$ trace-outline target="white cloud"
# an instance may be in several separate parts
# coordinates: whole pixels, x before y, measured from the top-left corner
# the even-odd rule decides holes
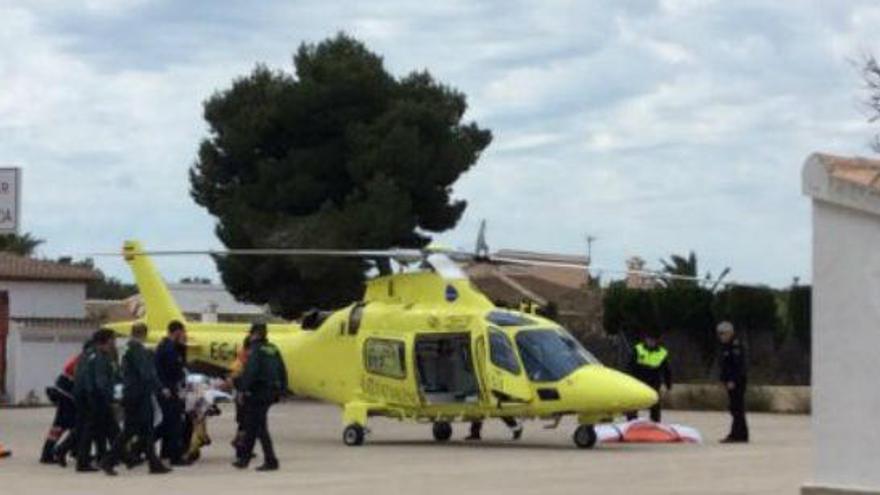
[[[48,239],[46,253],[104,251],[135,235],[154,247],[197,247],[215,244],[212,219],[188,199],[187,171],[203,133],[200,101],[261,61],[289,71],[291,52],[303,41],[316,41],[343,28],[362,38],[397,73],[423,68],[469,95],[469,117],[492,129],[496,140],[478,165],[455,188],[470,205],[458,230],[443,235],[447,244],[471,246],[479,218],[489,218],[492,245],[566,251],[581,250],[585,231],[600,235],[596,256],[601,264],[620,267],[626,255],[640,254],[649,260],[694,248],[714,271],[729,264],[740,278],[784,283],[792,275],[808,276],[808,202],[798,194],[799,167],[807,154],[816,149],[863,155],[873,129],[860,114],[860,80],[848,59],[880,45],[880,9],[871,1],[823,4],[662,0],[657,5],[643,2],[545,2],[541,6],[512,2],[343,2],[249,3],[44,0],[0,5],[0,162],[25,166],[24,228]],[[210,262],[162,260],[171,277],[212,271]],[[121,263],[101,265],[118,275],[127,275]]]

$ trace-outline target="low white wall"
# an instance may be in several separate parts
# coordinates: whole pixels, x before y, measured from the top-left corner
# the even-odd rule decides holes
[[[53,383],[67,360],[81,350],[83,344],[94,330],[81,328],[69,329],[60,328],[52,329],[23,329],[21,323],[11,322],[7,343],[7,357],[8,361],[6,383],[7,399],[11,404],[46,403],[45,388]]]
[[[813,213],[814,236],[813,245],[813,328],[812,360],[814,459],[814,479],[808,484],[821,487],[880,490],[880,469],[876,468],[880,455],[880,432],[875,423],[880,406],[880,286],[880,216],[814,200]]]

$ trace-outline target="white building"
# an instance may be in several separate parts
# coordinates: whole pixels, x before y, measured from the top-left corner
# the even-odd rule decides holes
[[[813,475],[802,490],[806,494],[843,494],[880,493],[880,472],[876,465],[880,455],[880,432],[875,423],[880,406],[880,386],[876,383],[880,361],[880,161],[860,158],[846,158],[813,153],[803,167],[803,192],[812,198],[813,248],[812,382],[814,453]]]
[[[98,277],[97,273],[88,268],[23,257],[7,253],[0,253],[0,388],[0,398],[15,404],[45,401],[44,387],[53,383],[65,360],[80,350],[83,343],[98,326],[85,317],[86,283]]]

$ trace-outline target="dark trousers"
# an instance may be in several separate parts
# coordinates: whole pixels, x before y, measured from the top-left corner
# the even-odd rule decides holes
[[[125,408],[125,420],[123,429],[115,438],[108,456],[103,462],[107,466],[114,466],[123,455],[126,447],[133,438],[138,438],[133,447],[134,451],[130,452],[131,456],[136,457],[143,453],[148,461],[151,468],[157,467],[161,464],[155,451],[152,404],[148,403],[127,404]]]
[[[746,381],[736,382],[732,389],[728,389],[729,409],[732,419],[731,429],[728,438],[735,440],[742,440],[746,441],[750,438],[746,418],[745,396],[746,388]]]
[[[184,450],[184,404],[182,400],[173,396],[169,398],[160,398],[159,403],[162,413],[162,422],[159,427],[158,435],[162,441],[161,450],[161,457],[169,459],[174,462],[181,461]]]
[[[246,432],[245,425],[246,423],[245,404],[235,400],[235,410],[236,432],[233,442],[237,458],[244,458],[245,455],[243,450],[244,446],[244,440]]]
[[[249,460],[254,448],[256,441],[259,440],[263,451],[264,459],[267,464],[277,464],[277,458],[274,451],[272,440],[269,433],[267,422],[267,416],[271,403],[260,401],[250,401],[246,400],[243,411],[245,432],[241,448],[238,454],[240,459]]]
[[[483,420],[472,421],[470,427],[470,435],[473,437],[480,437],[483,425]],[[507,427],[513,429],[517,428],[519,424],[514,417],[501,417],[500,419],[504,422]]]
[[[662,411],[661,406],[659,398],[658,401],[655,405],[650,408],[650,417],[651,421],[656,422],[660,422],[661,420]],[[638,418],[638,411],[631,411],[626,413],[626,418],[629,422]],[[658,395],[660,394],[660,387],[656,386],[652,387],[657,391]]]
[[[110,405],[88,401],[78,400],[77,405],[77,422],[76,426],[77,456],[77,467],[84,467],[90,465],[92,445],[96,445],[96,451],[99,458],[106,456],[107,446],[111,439],[118,431],[114,416]]]

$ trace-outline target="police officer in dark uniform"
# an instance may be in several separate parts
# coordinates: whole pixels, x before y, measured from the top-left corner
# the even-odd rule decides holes
[[[717,326],[718,337],[721,344],[721,380],[728,394],[729,402],[729,410],[732,417],[732,423],[730,432],[727,437],[721,440],[722,443],[746,443],[749,439],[749,435],[745,412],[745,396],[747,384],[747,374],[746,357],[744,347],[736,337],[733,324],[725,320]]]
[[[182,458],[185,450],[184,439],[185,431],[185,406],[182,394],[186,381],[185,362],[186,328],[180,321],[173,320],[169,323],[167,329],[167,336],[160,341],[155,353],[155,366],[161,387],[158,397],[158,401],[162,412],[162,422],[159,427],[158,433],[162,440],[161,451],[161,457],[169,459],[172,466],[180,466],[189,464]]]
[[[112,476],[116,475],[114,468],[130,441],[136,436],[139,440],[135,443],[137,451],[130,454],[139,457],[142,451],[148,461],[150,474],[162,474],[170,471],[158,458],[155,451],[153,424],[153,398],[161,388],[155,366],[153,357],[143,344],[147,334],[147,326],[142,323],[137,323],[132,326],[131,336],[122,360],[124,426],[123,431],[116,437],[110,453],[102,462],[102,467],[105,473]]]
[[[101,329],[94,335],[94,345],[83,356],[77,365],[74,382],[74,395],[77,411],[77,462],[76,468],[78,472],[92,472],[97,470],[91,463],[91,448],[93,443],[97,445],[97,451],[99,458],[105,457],[108,438],[111,434],[115,420],[112,409],[113,391],[115,384],[115,365],[113,361],[115,342],[115,334],[111,329]]]
[[[267,340],[267,327],[262,322],[252,325],[249,356],[239,381],[241,394],[238,398],[244,402],[244,413],[245,433],[241,448],[237,453],[238,459],[232,464],[238,468],[243,469],[247,467],[252,456],[255,441],[259,439],[264,454],[264,463],[256,469],[260,471],[278,470],[279,465],[268,430],[267,419],[268,409],[288,390],[287,371],[280,352],[276,346]]]
[[[633,350],[632,356],[628,368],[631,375],[654,389],[659,393],[663,384],[665,384],[667,391],[672,389],[672,380],[667,349],[661,345],[656,337],[646,334],[641,341],[637,343]],[[661,406],[659,400],[650,410],[650,417],[653,422],[661,422]],[[638,416],[638,411],[633,411],[626,414],[628,420],[635,420]]]

